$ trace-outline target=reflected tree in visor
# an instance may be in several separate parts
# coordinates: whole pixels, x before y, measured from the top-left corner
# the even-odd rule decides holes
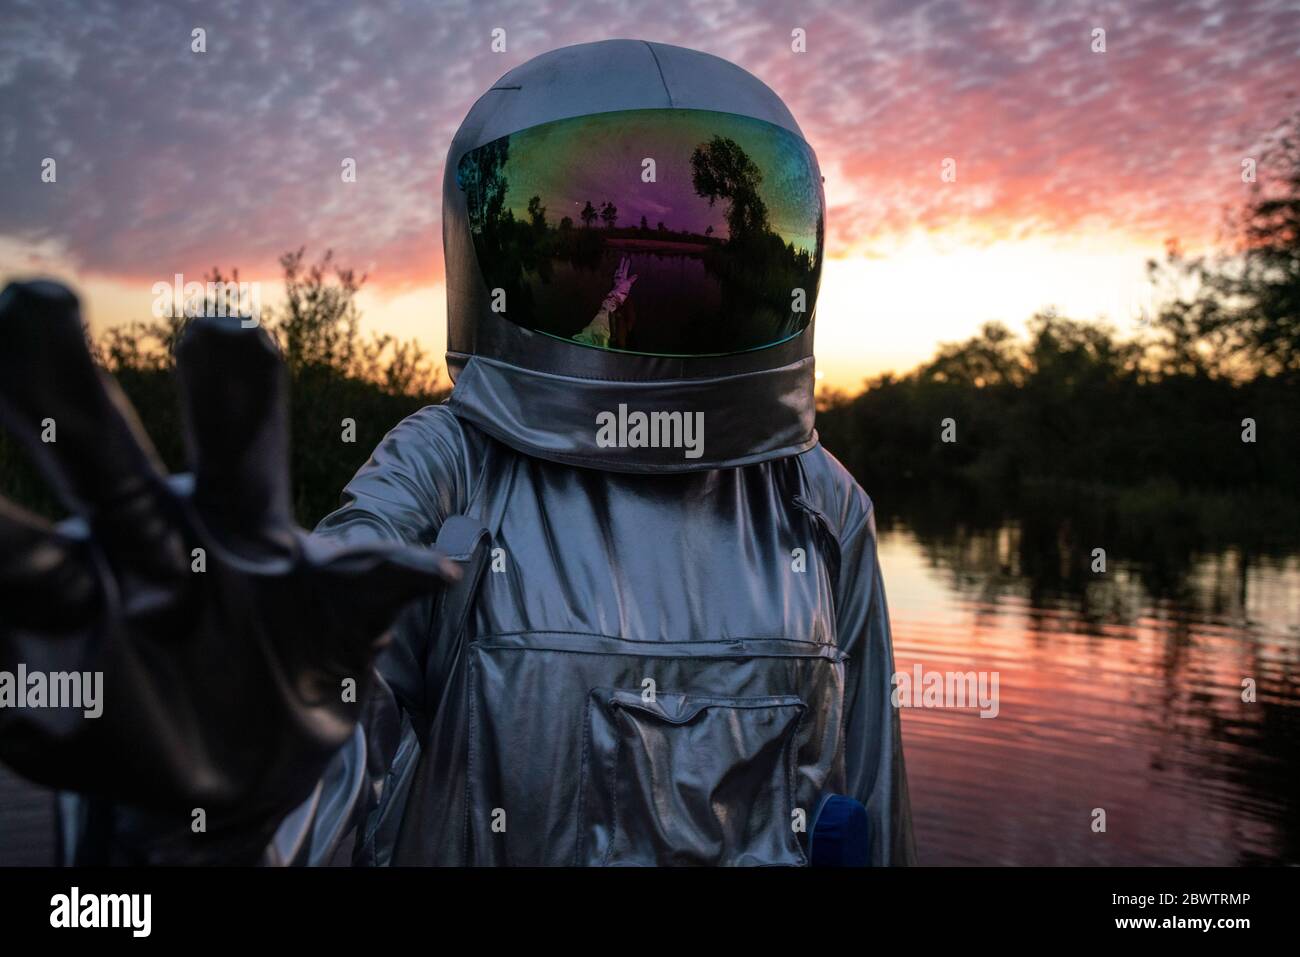
[[[525,129],[467,152],[457,164],[457,184],[466,194],[468,220],[479,267],[488,289],[504,291],[504,317],[524,327],[589,346],[653,355],[717,355],[765,347],[798,335],[809,323],[816,297],[823,249],[824,203],[816,157],[800,137],[774,124],[730,114],[695,110],[655,109],[613,112],[561,120]]]

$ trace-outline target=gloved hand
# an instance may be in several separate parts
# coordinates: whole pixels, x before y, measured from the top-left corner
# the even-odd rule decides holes
[[[351,736],[381,637],[405,602],[456,576],[455,568],[435,551],[385,543],[342,549],[297,528],[290,519],[285,372],[274,345],[262,328],[243,329],[239,319],[195,319],[178,350],[177,367],[193,475],[168,479],[118,385],[91,362],[74,294],[56,283],[11,284],[0,295],[0,421],[25,445],[76,517],[56,528],[0,499],[0,672],[103,672],[102,714],[88,719],[80,708],[0,708],[0,758],[35,781],[180,816],[200,807],[232,828],[249,821],[263,832],[307,796],[329,759]]]

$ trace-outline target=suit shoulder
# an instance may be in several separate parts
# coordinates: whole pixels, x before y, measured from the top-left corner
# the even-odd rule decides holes
[[[389,434],[400,432],[410,436],[421,435],[428,438],[436,438],[464,445],[465,437],[465,428],[444,402],[425,406],[401,420]]]
[[[812,504],[824,514],[836,535],[841,541],[865,527],[874,534],[874,505],[869,495],[838,460],[820,442],[799,456]]]
[[[353,478],[344,492],[355,494],[369,493],[374,499],[407,500],[418,501],[431,510],[452,514],[464,508],[473,492],[481,458],[479,444],[464,424],[453,415],[445,404],[426,406],[400,420],[383,438],[372,452],[369,460]]]
[[[476,471],[488,453],[491,443],[487,436],[472,425],[459,418],[446,403],[425,406],[403,419],[382,439],[379,450],[395,452],[405,458],[413,456],[419,460],[438,462],[444,470],[452,468],[470,474]]]

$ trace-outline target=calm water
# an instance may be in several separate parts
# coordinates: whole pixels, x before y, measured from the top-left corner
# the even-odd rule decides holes
[[[922,536],[901,519],[881,528],[880,553],[889,598],[898,670],[999,672],[1000,710],[995,718],[980,718],[977,710],[905,710],[903,728],[920,860],[928,864],[1016,864],[1071,865],[1300,863],[1300,554],[1246,556],[1238,549],[1181,557],[1173,582],[1161,565],[1110,560],[1105,575],[1041,566],[1044,551],[1060,560],[1060,543],[1029,542],[1020,523],[1008,522],[987,530]],[[1256,683],[1257,702],[1242,702],[1242,680],[1249,677]],[[1090,828],[1095,807],[1106,810],[1106,833]]]
[[[905,710],[904,737],[921,862],[931,864],[1189,864],[1300,863],[1300,550],[1250,555],[1238,547],[1156,554],[1140,561],[1110,558],[1106,575],[1092,575],[1086,549],[1062,522],[1004,520],[974,531],[932,514],[924,533],[903,519],[881,520],[880,541],[899,670],[998,672],[1000,697],[998,717],[981,719],[976,710]],[[52,827],[47,800],[0,769],[0,865],[49,861]],[[1242,702],[1242,679],[1254,678],[1258,700]],[[1093,808],[1106,810],[1106,833],[1091,830]],[[1178,535],[1168,529],[1150,537],[1165,543]]]

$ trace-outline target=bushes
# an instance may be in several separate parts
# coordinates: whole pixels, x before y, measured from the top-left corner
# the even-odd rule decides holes
[[[365,279],[334,265],[328,252],[318,263],[304,268],[302,249],[282,257],[288,301],[279,313],[264,313],[262,322],[284,351],[290,381],[291,475],[294,508],[298,522],[308,528],[339,505],[339,493],[389,429],[424,405],[441,401],[447,394],[435,369],[414,342],[395,342],[390,336],[361,337],[355,296]],[[109,329],[93,346],[98,359],[116,377],[170,471],[182,471],[187,467],[171,351],[187,320],[176,318]],[[62,517],[63,510],[12,438],[0,430],[0,490],[17,503],[52,518]],[[343,419],[355,422],[355,441],[343,442]]]
[[[952,363],[935,361],[902,378],[877,378],[860,396],[832,403],[817,418],[823,441],[867,487],[895,487],[901,482],[962,478],[983,483],[1019,484],[1028,479],[1086,481],[1109,486],[1134,486],[1159,478],[1185,489],[1225,490],[1259,487],[1290,491],[1300,488],[1300,383],[1266,375],[1244,382],[1201,375],[1148,376],[1131,357],[1093,356],[1062,371],[1062,346],[1024,345],[1016,378],[980,384],[952,373]],[[1057,333],[1094,325],[1052,317],[1045,319]],[[987,347],[984,334],[947,352],[979,352]],[[941,442],[941,421],[955,420],[956,443]],[[1242,442],[1243,418],[1255,421],[1256,442]]]

